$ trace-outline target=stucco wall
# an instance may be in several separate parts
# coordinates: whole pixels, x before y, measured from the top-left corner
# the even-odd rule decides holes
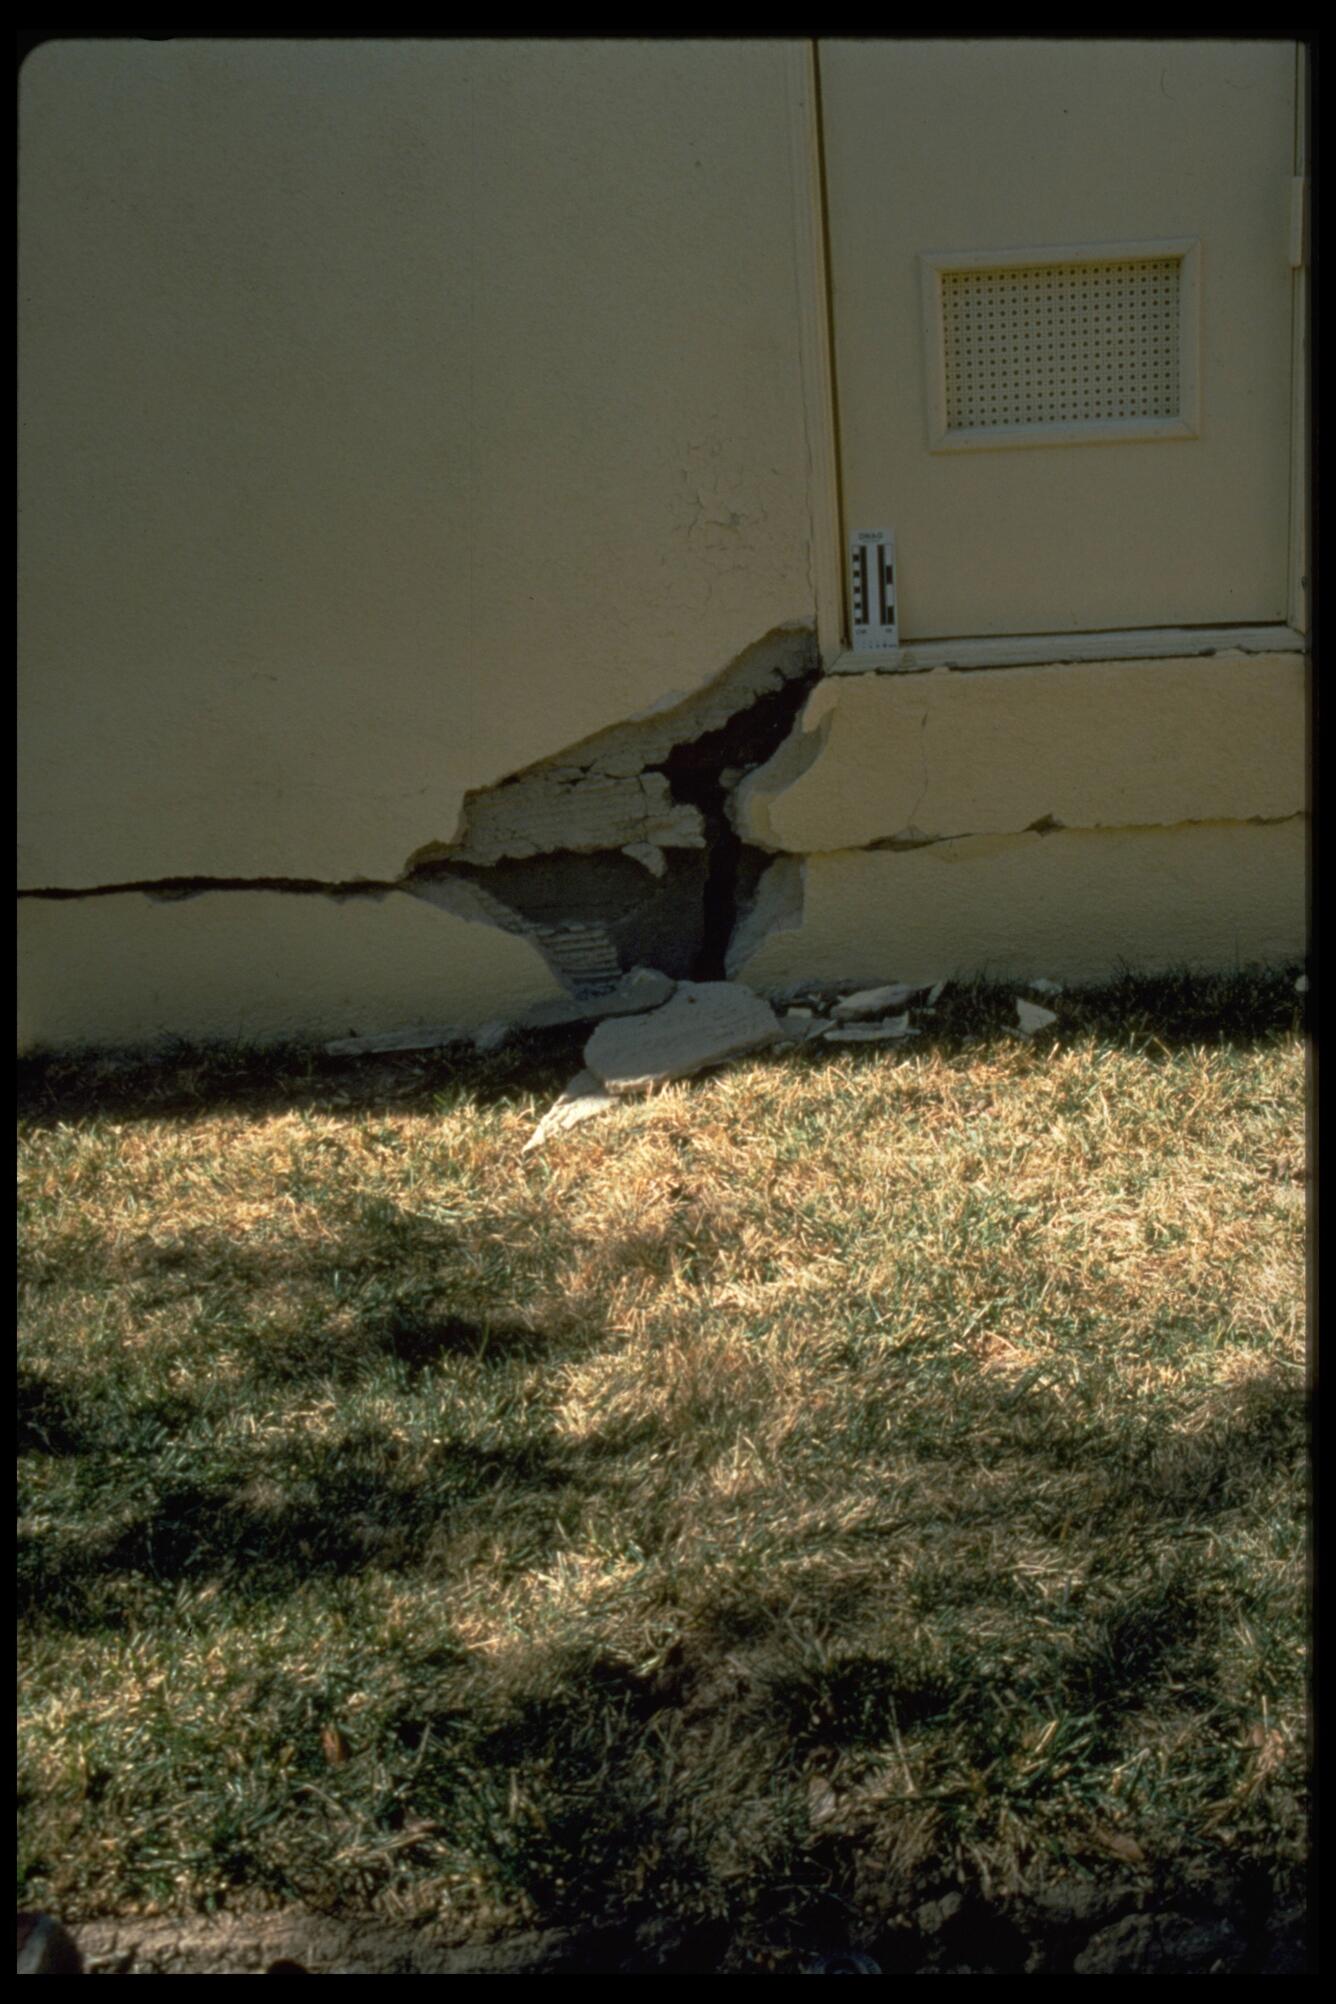
[[[1297,654],[1228,654],[1200,659],[1067,663],[970,672],[840,675],[816,686],[785,745],[740,784],[731,811],[747,840],[778,855],[730,955],[730,971],[760,988],[848,976],[926,981],[978,974],[1102,981],[1128,966],[1214,969],[1301,957],[1306,949],[1306,770],[1304,660]]]
[[[1206,823],[1186,826],[965,837],[907,851],[847,850],[779,860],[764,889],[756,929],[742,931],[731,969],[735,978],[766,992],[816,982],[899,980],[926,984],[957,977],[1025,980],[1041,976],[1078,985],[1111,981],[1123,971],[1227,971],[1252,963],[1283,964],[1305,955],[1306,818],[1297,815],[1274,824]]]
[[[465,795],[602,728],[698,689],[762,633],[814,616],[797,289],[788,45],[778,42],[109,41],[46,43],[21,70],[22,886],[63,889],[190,877],[390,880],[422,845],[451,840]]]
[[[1037,823],[1066,828],[1162,827],[1214,819],[1278,819],[1305,810],[1304,662],[1298,654],[1231,655],[1197,659],[1070,663],[968,672],[839,676],[815,688],[792,737],[768,764],[749,775],[738,789],[734,817],[747,840],[775,851],[811,852],[1025,830]]]
[[[365,1035],[426,1023],[463,1029],[605,990],[634,965],[773,988],[816,978],[934,979],[986,971],[1098,981],[1118,964],[1220,966],[1304,952],[1304,695],[1301,657],[1253,653],[917,674],[821,673],[815,634],[833,627],[828,549],[836,530],[813,116],[802,51],[791,43],[120,41],[47,43],[21,71],[21,1046]]]

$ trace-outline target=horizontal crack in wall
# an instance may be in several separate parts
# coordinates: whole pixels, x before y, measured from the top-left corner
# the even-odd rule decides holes
[[[336,899],[383,896],[403,888],[399,882],[368,879],[339,881],[280,877],[229,877],[197,876],[131,881],[75,888],[44,887],[20,889],[18,897],[57,901],[131,894],[140,894],[158,902],[177,902],[218,891],[269,892],[290,895],[321,895]]]
[[[1118,834],[1165,833],[1191,829],[1278,826],[1307,818],[1303,809],[1290,814],[1275,816],[1222,816],[1191,818],[1165,823],[1094,823],[1086,825],[1066,824],[1047,816],[1018,829],[996,828],[960,831],[937,835],[910,835],[880,838],[870,842],[831,849],[791,852],[804,857],[879,852],[910,852],[970,841],[1003,842],[1031,834],[1043,837],[1059,834],[1081,837],[1095,837]]]

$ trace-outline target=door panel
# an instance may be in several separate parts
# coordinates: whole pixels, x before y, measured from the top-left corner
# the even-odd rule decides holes
[[[900,640],[1282,621],[1287,615],[1293,274],[1289,260],[1297,49],[1289,42],[824,41],[819,43],[845,531],[888,528],[897,539]]]

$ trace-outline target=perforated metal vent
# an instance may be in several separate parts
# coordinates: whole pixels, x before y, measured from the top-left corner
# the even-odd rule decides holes
[[[921,253],[929,449],[937,453],[1195,438],[1200,435],[1201,242],[1180,238],[1131,242]]]
[[[1169,418],[1180,416],[1180,258],[1033,265],[1024,267],[943,271],[941,296],[947,430]]]

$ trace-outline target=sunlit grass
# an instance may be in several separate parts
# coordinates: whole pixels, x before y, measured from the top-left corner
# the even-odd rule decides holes
[[[548,1043],[457,1066],[440,1056],[373,1068],[215,1053],[121,1075],[56,1062],[28,1068],[21,1126],[21,1901],[73,1914],[308,1899],[439,1919],[448,1928],[652,1910],[781,1920],[821,1892],[887,1911],[946,1866],[987,1887],[1031,1886],[1067,1869],[1152,1869],[1201,1853],[1257,1856],[1282,1878],[1303,1861],[1306,1691],[1305,1054],[1289,975],[1140,985],[1062,1001],[1058,1029],[1030,1043],[1008,1034],[1010,994],[949,991],[915,1044],[782,1052],[677,1086],[520,1152],[579,1053]]]

